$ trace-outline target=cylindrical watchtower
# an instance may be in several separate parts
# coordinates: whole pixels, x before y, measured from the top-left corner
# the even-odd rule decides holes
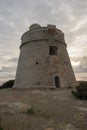
[[[22,43],[19,49],[21,49],[20,54],[18,65],[15,82],[14,87],[15,88],[27,88],[40,86],[41,87],[43,86],[48,87],[52,86],[57,87],[71,87],[75,85],[76,83],[76,82],[73,70],[72,69],[70,61],[66,48],[66,44],[64,39],[64,35],[62,31],[58,29],[57,29],[55,25],[49,25],[46,27],[41,27],[41,26],[37,24],[34,24],[30,26],[29,31],[23,34],[22,39],[21,37]]]

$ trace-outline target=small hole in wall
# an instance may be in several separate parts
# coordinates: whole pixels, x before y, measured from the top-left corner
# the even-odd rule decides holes
[[[38,62],[36,62],[36,65],[38,65]]]
[[[46,32],[46,30],[43,30],[43,32]]]

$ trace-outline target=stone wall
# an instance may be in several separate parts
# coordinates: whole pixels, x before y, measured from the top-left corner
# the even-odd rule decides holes
[[[59,30],[57,30],[55,29],[53,34],[49,34],[48,30],[49,29],[45,27],[43,28],[40,27],[39,29],[32,30],[25,33],[22,37],[21,51],[20,54],[17,71],[16,75],[16,79],[15,83],[14,88],[28,88],[32,86],[36,87],[37,86],[55,86],[55,76],[58,76],[60,81],[60,87],[65,87],[74,86],[76,82],[75,78],[70,62],[68,54],[66,49],[66,45],[64,39],[64,34]],[[56,46],[57,48],[57,55],[50,55],[49,52],[49,46]],[[44,30],[46,31],[43,31]]]

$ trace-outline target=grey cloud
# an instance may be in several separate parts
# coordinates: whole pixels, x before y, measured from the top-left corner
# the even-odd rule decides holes
[[[86,45],[87,40],[86,36],[87,30],[87,21],[86,17],[87,13],[87,0],[41,0],[13,0],[15,1],[9,0],[2,0],[0,4],[0,53],[2,65],[1,64],[3,72],[2,73],[6,71],[7,72],[9,73],[10,71],[14,73],[15,72],[13,71],[17,69],[14,66],[14,62],[16,65],[17,61],[17,57],[19,53],[20,38],[23,33],[28,30],[28,28],[32,23],[37,22],[44,26],[48,24],[56,24],[57,28],[62,29],[62,30],[65,34],[65,38],[66,42],[67,43],[69,48],[73,48],[74,51],[68,52],[72,55],[81,55],[78,57],[85,56],[87,55],[86,49],[87,51],[87,43]],[[82,59],[78,59],[81,61],[81,66],[80,64],[79,68],[75,68],[75,72],[77,70],[82,72],[82,71],[86,70],[86,63],[82,63]],[[5,68],[4,63],[6,63],[4,56],[8,56],[9,58],[9,60],[7,60],[8,67],[6,67]],[[14,69],[13,69],[9,66],[13,66]],[[2,59],[3,57],[3,61]]]
[[[77,36],[82,35],[80,36],[85,35],[87,34],[87,20],[86,23],[82,25],[79,29],[77,29],[73,32],[75,36]],[[83,19],[83,21],[84,21],[84,20]]]
[[[17,72],[16,71],[18,59],[17,57],[9,58],[11,57],[3,57],[5,58],[1,58],[2,62],[1,64],[0,62],[0,75],[2,71],[3,74],[6,72],[7,73],[8,71],[8,74],[13,73]],[[2,75],[2,76],[3,76],[3,75]]]
[[[2,67],[0,71],[1,72],[8,72],[9,74],[15,72],[16,68],[16,66],[7,66],[9,67],[2,66]]]
[[[17,64],[18,60],[18,57],[14,57],[10,59],[9,60],[9,61]]]
[[[0,71],[0,85],[5,82],[11,79],[15,79],[16,70],[16,66],[13,66],[9,67],[11,66],[7,67],[2,66],[2,69]]]
[[[72,1],[74,0],[68,0],[68,4],[71,6],[72,10],[72,12],[75,16],[78,21],[78,18],[81,18],[83,15],[84,17],[87,11],[87,1],[85,0],[81,1],[83,0],[78,0]],[[66,2],[67,2],[67,0],[63,0]]]
[[[87,72],[87,57],[82,57],[80,58],[72,58],[72,60],[76,62],[80,62],[80,65],[76,66],[73,66],[74,71],[77,73],[81,73],[85,72],[83,73]]]

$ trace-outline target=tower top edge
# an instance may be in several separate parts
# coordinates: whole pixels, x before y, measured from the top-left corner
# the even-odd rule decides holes
[[[31,24],[29,28],[30,31],[33,31],[37,29],[46,28],[51,29],[55,29],[61,32],[63,32],[59,29],[55,27],[57,26],[52,24],[47,24],[47,26],[41,26],[40,24],[36,23],[32,24]]]
[[[48,26],[42,26],[37,23],[35,23],[30,26],[28,31],[23,34],[21,38],[22,44],[25,44],[23,43],[34,41],[41,40],[45,41],[43,40],[54,41],[57,40],[55,41],[60,41],[65,43],[64,34],[62,31],[57,28],[56,29],[56,25],[48,24],[46,25]]]
[[[37,23],[35,23],[33,24],[29,27],[29,30],[32,30],[37,29],[42,27]]]

